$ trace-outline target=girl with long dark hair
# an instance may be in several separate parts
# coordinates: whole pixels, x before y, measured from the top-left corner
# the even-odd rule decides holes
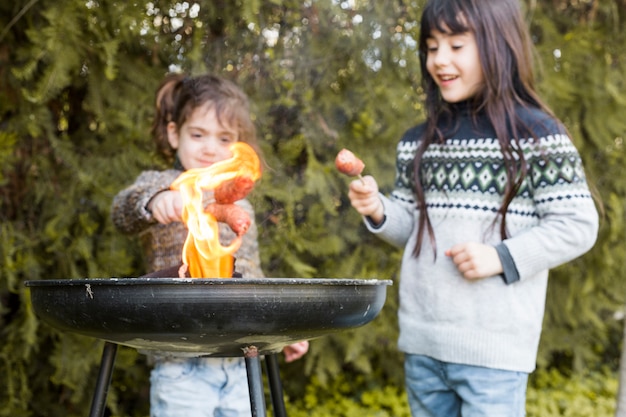
[[[531,40],[517,0],[429,0],[422,12],[419,46],[423,85],[426,96],[426,121],[406,132],[397,147],[395,188],[389,197],[380,194],[376,181],[369,175],[350,184],[349,197],[354,208],[362,215],[369,230],[383,239],[405,249],[400,273],[399,347],[405,354],[406,387],[413,416],[497,416],[516,417],[525,415],[525,397],[528,374],[534,370],[544,312],[548,270],[580,256],[592,247],[597,236],[598,214],[585,177],[581,159],[566,130],[538,96],[534,88]]]

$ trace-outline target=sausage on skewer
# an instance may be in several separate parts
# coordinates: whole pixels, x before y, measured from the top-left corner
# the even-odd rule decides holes
[[[357,176],[361,179],[361,174],[365,166],[362,160],[361,160],[349,150],[344,148],[337,155],[335,161],[335,166],[340,172],[344,174],[352,177]]]

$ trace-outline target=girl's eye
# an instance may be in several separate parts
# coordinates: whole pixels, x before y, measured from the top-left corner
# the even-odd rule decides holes
[[[453,44],[452,47],[453,50],[458,50],[462,48],[463,48],[464,45],[460,44]]]
[[[427,37],[425,40],[425,45],[428,51],[429,50],[436,49],[438,45],[438,42],[436,38],[434,37]]]

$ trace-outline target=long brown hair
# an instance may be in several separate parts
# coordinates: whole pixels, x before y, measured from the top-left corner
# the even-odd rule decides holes
[[[423,135],[415,157],[414,171],[417,205],[420,212],[417,238],[414,255],[419,255],[423,242],[424,230],[427,230],[431,243],[435,245],[434,232],[427,212],[424,191],[420,178],[421,158],[430,144],[443,141],[444,137],[437,124],[438,120],[450,114],[451,106],[442,99],[438,86],[428,72],[426,66],[428,49],[426,42],[433,30],[454,34],[472,32],[475,36],[478,47],[480,63],[484,74],[484,87],[472,100],[472,114],[484,113],[495,131],[503,155],[507,176],[502,205],[494,222],[500,217],[500,234],[502,239],[506,239],[506,216],[508,207],[520,188],[527,174],[527,168],[522,150],[517,141],[523,135],[530,139],[535,137],[531,129],[525,125],[516,111],[519,106],[539,108],[554,117],[552,113],[536,94],[534,83],[532,43],[517,0],[429,0],[424,8],[421,20],[419,47],[423,89],[426,94],[427,118]]]
[[[157,90],[155,100],[155,114],[151,131],[159,153],[169,162],[173,162],[175,154],[169,143],[167,133],[167,124],[174,121],[179,129],[187,120],[196,108],[209,105],[215,109],[218,121],[225,122],[236,130],[238,134],[237,140],[245,142],[253,147],[261,157],[258,145],[255,126],[251,118],[250,107],[248,97],[235,83],[215,75],[207,74],[192,77],[181,74],[169,74],[164,79]]]

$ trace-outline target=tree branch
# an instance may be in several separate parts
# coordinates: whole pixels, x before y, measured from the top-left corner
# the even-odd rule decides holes
[[[0,34],[0,42],[2,41],[13,25],[15,25],[20,18],[36,3],[40,0],[32,0],[27,4],[19,11],[2,31]]]

